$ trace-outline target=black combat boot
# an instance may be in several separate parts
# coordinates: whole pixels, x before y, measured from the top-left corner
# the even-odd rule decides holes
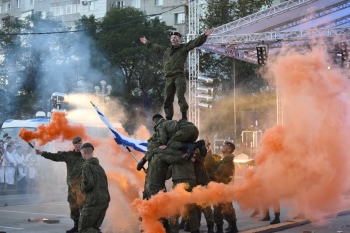
[[[185,223],[186,221],[183,219],[181,219],[181,222],[179,224],[179,228],[180,230],[184,229]]]
[[[163,226],[166,231],[166,233],[170,233],[170,227],[168,219],[164,218],[161,218],[161,222]]]
[[[235,233],[239,232],[237,226],[236,221],[232,222],[229,222],[229,226],[227,230],[226,229],[226,233]]]
[[[184,228],[182,229],[186,232],[191,232],[188,221],[185,221]]]
[[[166,116],[166,120],[172,120],[172,117],[170,117]]]
[[[265,215],[259,220],[262,221],[270,221],[271,219],[270,218],[269,211],[267,211]]]
[[[226,230],[224,231],[230,231],[232,227],[231,222],[228,222],[228,227],[224,229]]]
[[[74,220],[74,225],[72,229],[66,231],[66,233],[78,233],[78,228],[79,220]]]
[[[194,150],[197,148],[195,143],[181,143],[180,147],[177,149],[182,150],[186,150],[187,155],[186,158],[187,159],[189,160],[190,159],[193,157]]]
[[[280,215],[280,212],[275,212],[275,216],[274,220],[270,222],[270,225],[272,225],[280,223],[280,217],[279,219]]]
[[[214,233],[214,223],[210,223],[206,226],[208,227],[208,232],[206,233]]]
[[[223,224],[216,224],[216,233],[223,233]]]
[[[204,140],[200,140],[196,142],[196,146],[199,150],[200,151],[200,155],[203,157],[205,157],[207,153],[207,149],[205,145],[205,141]]]

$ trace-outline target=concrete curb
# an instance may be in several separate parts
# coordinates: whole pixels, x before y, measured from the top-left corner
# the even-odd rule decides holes
[[[289,220],[285,222],[282,222],[278,224],[270,225],[253,229],[248,230],[244,231],[240,231],[240,233],[269,233],[281,231],[286,229],[296,227],[310,223],[310,221],[306,219],[298,219],[294,220]]]
[[[286,222],[282,222],[278,224],[265,226],[263,227],[256,228],[243,231],[240,231],[240,233],[271,233],[280,231],[300,226],[311,223],[311,221],[307,219],[295,219],[293,220],[287,220]],[[325,218],[333,218],[337,216],[347,215],[350,214],[350,210],[345,210],[343,211],[337,213],[339,214],[335,215],[326,215]]]

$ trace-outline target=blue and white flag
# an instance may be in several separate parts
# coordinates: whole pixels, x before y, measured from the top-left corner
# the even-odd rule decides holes
[[[91,102],[93,106],[97,112],[100,118],[106,125],[110,130],[112,133],[117,144],[125,151],[126,151],[126,147],[130,147],[137,151],[142,152],[146,152],[147,150],[147,145],[148,145],[147,141],[135,139],[124,136],[120,134],[116,131],[108,120],[102,113],[98,108],[97,106],[96,106]]]

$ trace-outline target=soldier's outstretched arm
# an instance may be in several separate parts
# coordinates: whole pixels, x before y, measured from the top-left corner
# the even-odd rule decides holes
[[[206,29],[204,33],[198,37],[188,42],[185,46],[186,51],[189,51],[195,48],[195,47],[199,47],[205,43],[207,39],[207,37],[215,30],[213,29]]]
[[[41,156],[47,159],[58,162],[66,162],[68,158],[67,153],[68,152],[64,152],[60,151],[56,153],[52,153],[44,151],[42,151],[41,154]]]

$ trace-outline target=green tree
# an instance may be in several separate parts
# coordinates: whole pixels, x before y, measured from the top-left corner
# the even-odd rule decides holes
[[[6,106],[4,106],[9,117],[14,118],[22,118],[32,116],[36,111],[41,110],[48,111],[48,100],[53,92],[57,91],[62,92],[68,92],[76,81],[77,77],[73,61],[80,60],[83,56],[82,54],[79,59],[73,45],[77,38],[77,34],[67,33],[53,33],[69,30],[61,21],[49,14],[44,20],[40,13],[35,13],[22,20],[14,18],[10,18],[6,21],[5,26],[0,32],[3,39],[1,45],[3,53],[3,59],[0,64],[2,74],[2,78],[6,80],[2,84],[2,94],[6,100]]]
[[[125,98],[134,97],[152,97],[153,102],[159,110],[163,97],[164,78],[162,72],[162,57],[156,55],[149,52],[145,46],[139,40],[140,37],[145,36],[151,41],[165,45],[169,44],[169,32],[174,29],[158,19],[159,18],[150,19],[141,11],[131,7],[126,7],[121,9],[115,8],[108,12],[101,23],[101,29],[98,35],[97,43],[104,53],[112,66],[119,67],[125,76],[126,87]]]

